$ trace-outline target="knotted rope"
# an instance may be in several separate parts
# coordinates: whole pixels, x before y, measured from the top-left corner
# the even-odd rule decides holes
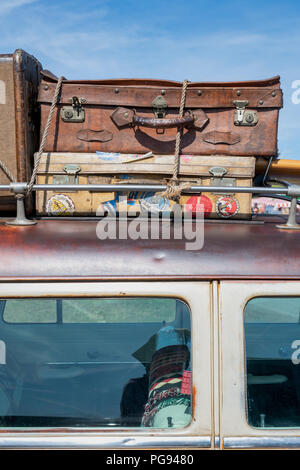
[[[182,191],[190,187],[190,183],[186,182],[180,183],[178,178],[178,174],[180,169],[180,158],[181,144],[183,132],[183,126],[179,126],[177,130],[175,146],[174,162],[173,171],[173,175],[171,179],[167,183],[167,187],[164,192],[160,193],[162,197],[173,200],[178,201]],[[182,88],[182,93],[181,97],[179,113],[179,117],[181,118],[183,117],[186,98],[186,93],[189,80],[184,80]]]

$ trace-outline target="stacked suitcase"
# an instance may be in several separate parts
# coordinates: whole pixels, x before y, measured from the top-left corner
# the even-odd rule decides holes
[[[194,212],[202,208],[206,217],[229,218],[249,218],[251,213],[251,194],[234,193],[234,186],[251,186],[255,172],[255,157],[270,157],[277,154],[277,131],[278,115],[282,100],[279,77],[263,81],[231,83],[189,83],[186,92],[184,117],[180,120],[178,112],[182,94],[182,83],[169,81],[143,80],[63,81],[59,101],[51,123],[38,171],[37,182],[63,184],[71,183],[82,184],[88,183],[111,184],[125,183],[164,184],[172,178],[176,134],[179,122],[182,129],[179,181],[197,185],[232,186],[232,192],[203,193],[198,195],[181,195],[179,202]],[[93,215],[100,209],[116,212],[125,209],[120,204],[120,193],[74,192],[49,192],[37,195],[37,214],[60,215]],[[162,212],[170,210],[174,202],[158,193],[133,192],[128,194],[127,209],[130,214],[148,210]],[[41,133],[45,127],[50,107],[57,84],[57,79],[45,71],[41,84],[38,98],[41,105]]]
[[[38,89],[41,77],[40,72],[42,67],[38,60],[21,49],[17,49],[13,54],[0,54],[0,159],[6,166],[16,181],[25,182],[29,180],[32,170],[34,152],[39,148],[39,126],[40,122],[39,107],[37,101]],[[6,211],[15,210],[15,198],[11,193],[0,191],[0,211]],[[9,184],[9,179],[0,169],[0,184]],[[32,212],[32,200],[27,198],[27,206],[29,211]]]
[[[277,155],[277,131],[279,110],[282,106],[282,94],[279,77],[261,81],[222,83],[188,83],[184,99],[184,112],[178,117],[182,94],[182,83],[162,80],[118,80],[74,81],[63,79],[58,90],[58,79],[48,71],[42,71],[37,102],[41,110],[40,131],[40,141],[44,133],[54,96],[58,91],[57,100],[48,130],[42,153],[39,157],[36,182],[61,185],[100,184],[168,184],[174,175],[174,156],[177,132],[181,128],[180,151],[178,171],[178,184],[210,186],[219,186],[219,191],[199,194],[186,194],[183,190],[177,199],[170,198],[160,192],[148,191],[100,192],[96,190],[86,191],[54,191],[36,192],[36,214],[52,216],[92,216],[102,211],[116,213],[127,210],[129,214],[151,211],[161,213],[170,211],[175,203],[179,202],[184,209],[192,212],[203,211],[206,218],[251,218],[251,194],[235,193],[236,186],[251,186],[255,175],[256,157],[268,159]],[[36,104],[35,92],[38,81],[35,75],[32,81],[30,107]],[[28,178],[28,157],[20,155],[27,171],[17,172],[18,178]],[[233,191],[222,192],[222,187],[230,187]],[[41,71],[36,62],[36,71]],[[11,156],[11,162],[17,161]]]

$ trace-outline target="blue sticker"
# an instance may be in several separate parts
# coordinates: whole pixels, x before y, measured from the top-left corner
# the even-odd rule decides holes
[[[96,154],[103,160],[107,161],[111,161],[117,159],[122,154],[118,153],[111,153],[96,151]]]
[[[102,204],[103,209],[107,211],[111,215],[115,215],[117,211],[117,209],[116,200],[111,200],[103,203]]]
[[[169,211],[170,201],[167,199],[159,195],[149,195],[149,192],[148,195],[143,198],[141,198],[140,203],[141,206],[144,210],[149,211],[160,212]]]

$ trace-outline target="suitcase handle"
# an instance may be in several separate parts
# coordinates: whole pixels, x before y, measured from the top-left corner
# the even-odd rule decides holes
[[[199,129],[202,129],[208,120],[207,116],[202,110],[188,111],[182,118],[178,117],[167,119],[169,118],[151,118],[139,116],[135,111],[136,110],[120,107],[119,107],[111,114],[111,118],[118,127],[129,126],[127,125],[160,129],[164,128],[195,127]]]
[[[177,117],[172,119],[164,118],[150,118],[144,117],[134,114],[133,120],[132,124],[137,126],[151,128],[157,128],[155,129],[167,128],[189,127],[194,123],[195,119],[192,113],[190,113],[185,116],[181,118]]]

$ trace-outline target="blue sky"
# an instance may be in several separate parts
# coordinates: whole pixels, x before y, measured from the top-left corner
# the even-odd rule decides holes
[[[259,79],[280,75],[284,94],[284,109],[280,112],[279,131],[279,148],[281,158],[300,158],[300,0],[253,0],[245,2],[234,0],[171,0],[97,0],[74,1],[68,0],[0,0],[0,53],[9,53],[20,47],[37,57],[46,69],[71,79],[122,78],[132,77],[143,78],[162,78],[178,80],[188,79],[192,81],[221,81]]]

